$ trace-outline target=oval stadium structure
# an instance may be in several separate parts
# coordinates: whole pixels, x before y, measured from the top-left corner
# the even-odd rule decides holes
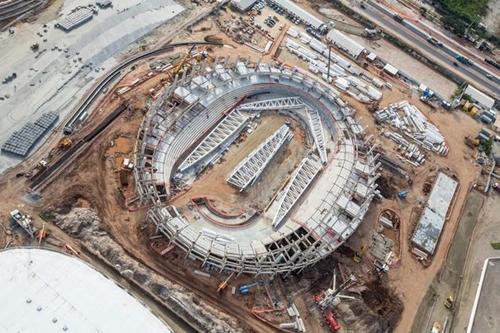
[[[203,62],[189,72],[178,76],[150,106],[137,137],[134,172],[137,192],[142,204],[151,205],[146,218],[174,245],[184,250],[187,256],[200,260],[202,264],[238,273],[265,274],[287,273],[311,265],[331,253],[353,234],[360,224],[374,196],[378,193],[375,185],[377,165],[373,150],[363,139],[363,128],[353,119],[353,111],[333,89],[296,68],[237,60],[217,59],[213,63]],[[221,191],[207,189],[217,182],[230,194],[218,195]],[[267,124],[269,129],[263,137],[254,135]],[[211,195],[199,195],[204,186]],[[293,149],[293,159],[289,156]]]

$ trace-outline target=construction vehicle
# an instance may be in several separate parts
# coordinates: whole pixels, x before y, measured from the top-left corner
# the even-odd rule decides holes
[[[334,316],[333,312],[330,309],[325,313],[324,317],[327,323],[330,328],[331,332],[336,332],[341,329],[341,325],[338,322]]]
[[[359,252],[355,252],[355,253],[352,258],[353,261],[357,263],[360,263],[364,254],[368,248],[364,243],[361,247]]]
[[[435,321],[433,324],[433,325],[431,329],[431,333],[440,333],[442,330],[442,326],[440,322],[439,321]]]
[[[65,150],[72,146],[73,143],[71,139],[67,137],[65,137],[61,139],[58,144],[58,148],[61,150]]]
[[[452,310],[454,305],[454,300],[452,296],[450,296],[452,295],[448,296],[444,302],[444,305],[447,309]]]
[[[259,283],[257,282],[249,284],[244,284],[239,287],[239,291],[241,295],[248,295],[250,290],[251,289],[259,285]]]
[[[33,237],[34,239],[36,230],[33,225],[31,216],[23,213],[16,209],[10,212],[11,219],[24,229],[29,235],[32,239]]]
[[[331,305],[335,302],[339,302],[340,298],[353,298],[349,296],[339,295],[339,293],[348,288],[357,281],[356,277],[352,274],[337,288],[336,283],[336,275],[334,271],[332,287],[326,290],[321,299],[321,295],[314,298],[319,301],[318,303],[321,309],[325,309]]]
[[[458,55],[454,58],[458,61],[464,64],[468,65],[472,65],[472,62],[467,58],[461,55]]]
[[[398,194],[398,198],[402,200],[406,199],[408,195],[409,191],[400,191]]]
[[[189,70],[191,66],[187,66],[190,58],[191,52],[194,50],[195,46],[196,45],[192,45],[192,46],[189,50],[179,62],[172,72],[172,76],[174,77],[182,72],[187,71]]]
[[[465,136],[464,139],[465,144],[469,147],[473,149],[477,148],[479,146],[480,142],[478,138],[474,138],[474,139],[469,136]]]
[[[228,285],[229,280],[234,276],[234,271],[233,273],[229,275],[227,279],[220,283],[217,289],[217,292],[220,292],[224,290]]]

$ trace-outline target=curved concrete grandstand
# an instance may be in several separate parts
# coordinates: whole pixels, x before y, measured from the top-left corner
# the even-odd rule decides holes
[[[374,196],[378,194],[375,182],[378,165],[370,147],[365,142],[359,125],[353,120],[352,111],[340,98],[337,91],[300,70],[283,66],[216,59],[213,63],[203,62],[189,73],[177,78],[150,107],[138,134],[135,155],[136,162],[135,175],[137,192],[142,203],[152,205],[146,217],[169,241],[185,251],[186,255],[200,260],[202,264],[240,273],[265,274],[287,273],[311,265],[331,253],[353,234],[360,224]],[[223,205],[214,216],[204,205],[194,204],[195,199],[206,196]]]

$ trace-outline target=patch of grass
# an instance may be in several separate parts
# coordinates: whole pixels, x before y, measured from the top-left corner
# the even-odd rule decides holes
[[[438,10],[442,15],[442,21],[444,25],[450,27],[456,34],[462,35],[465,31],[468,25],[474,23],[476,26],[479,22],[479,18],[483,16],[487,13],[489,0],[436,0],[436,6]]]
[[[493,248],[493,249],[498,250],[500,250],[500,242],[492,242],[490,243]]]

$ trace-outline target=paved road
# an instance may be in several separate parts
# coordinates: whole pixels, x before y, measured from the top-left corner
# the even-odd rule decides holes
[[[491,73],[483,65],[474,64],[471,66],[459,63],[459,67],[454,67],[452,62],[456,62],[454,55],[460,53],[447,45],[440,47],[434,46],[427,41],[424,33],[409,21],[405,20],[401,23],[395,20],[388,9],[370,0],[365,3],[365,9],[357,8],[353,8],[361,14],[380,26],[384,29],[390,31],[423,53],[430,59],[439,63],[455,73],[463,79],[497,99],[500,99],[500,80],[495,73]],[[484,75],[489,73],[493,76],[493,80],[489,79]]]

